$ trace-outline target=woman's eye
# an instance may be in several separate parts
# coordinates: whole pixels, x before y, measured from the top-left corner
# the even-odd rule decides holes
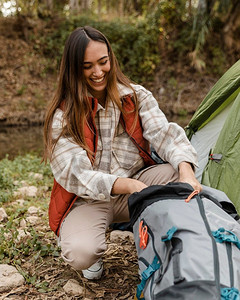
[[[84,69],[90,69],[92,67],[90,66],[84,66]]]
[[[108,62],[108,59],[104,61],[99,64],[104,65]]]

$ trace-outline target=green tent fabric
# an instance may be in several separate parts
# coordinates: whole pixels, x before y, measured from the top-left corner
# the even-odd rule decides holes
[[[231,112],[228,116],[225,122],[215,146],[212,150],[212,154],[222,154],[222,159],[218,162],[210,159],[203,173],[202,179],[202,183],[206,185],[214,187],[221,190],[225,192],[235,205],[239,213],[240,211],[240,92],[232,107]]]
[[[240,91],[240,60],[238,60],[218,81],[210,91],[204,99],[193,116],[191,120],[186,128],[186,134],[190,140],[194,133],[205,125],[219,113],[232,101],[233,101],[236,96]]]
[[[209,92],[195,113],[186,129],[187,135],[197,152],[200,158],[199,163],[200,167],[198,171],[198,179],[204,184],[218,189],[226,193],[236,207],[239,214],[240,212],[240,59],[224,74]]]

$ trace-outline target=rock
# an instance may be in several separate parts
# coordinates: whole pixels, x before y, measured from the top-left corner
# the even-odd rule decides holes
[[[133,233],[129,231],[113,230],[110,234],[110,241],[114,243],[120,242],[124,240],[131,240],[129,241],[134,242],[134,237]]]
[[[36,216],[28,216],[27,218],[26,216],[26,221],[30,223],[31,225],[35,225],[39,223],[40,222],[40,218]]]
[[[160,97],[161,96],[165,93],[165,88],[163,87],[161,87],[158,92]]]
[[[42,192],[47,192],[49,189],[49,187],[47,186],[42,186],[41,189]]]
[[[12,234],[10,232],[6,233],[6,232],[3,234],[5,239],[8,241],[10,241],[12,238]]]
[[[17,204],[21,206],[23,206],[25,201],[24,199],[19,199],[15,201],[17,202]]]
[[[17,240],[20,241],[20,240],[25,238],[32,235],[27,231],[22,229],[17,229],[18,233]]]
[[[2,222],[7,221],[8,217],[4,209],[5,208],[0,208],[0,222]]]
[[[75,296],[82,296],[84,293],[84,288],[81,286],[80,285],[77,280],[71,279],[63,286],[64,291],[69,294]]]
[[[23,229],[26,228],[26,221],[27,220],[23,219],[21,220],[19,225],[21,226],[19,227]]]
[[[24,284],[24,277],[19,273],[15,267],[5,264],[0,264],[0,293],[8,291],[12,289],[20,286]]]
[[[29,176],[34,178],[35,179],[42,180],[43,179],[43,175],[39,173],[35,173],[31,172],[30,171]]]
[[[18,190],[14,192],[14,196],[18,196],[20,195],[28,197],[36,197],[38,189],[36,188],[38,187],[32,186],[25,186],[18,189]]]
[[[41,211],[40,210],[40,209],[34,206],[32,206],[28,208],[28,213],[31,215],[36,214]]]

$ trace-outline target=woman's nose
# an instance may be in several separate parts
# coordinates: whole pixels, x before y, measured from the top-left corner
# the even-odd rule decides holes
[[[98,76],[98,77],[102,75],[103,73],[102,68],[101,70],[101,66],[97,65],[96,65],[93,70],[93,75]]]

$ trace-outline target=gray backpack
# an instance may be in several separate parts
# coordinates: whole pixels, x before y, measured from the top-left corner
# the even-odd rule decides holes
[[[164,186],[160,185],[151,186],[138,193],[132,194],[129,198],[129,208],[138,258],[139,268],[141,275],[141,282],[137,288],[136,299],[163,299],[170,300],[174,299],[187,300],[224,300],[240,300],[240,224],[236,221],[239,217],[232,203],[223,192],[204,186],[203,191],[198,194],[188,183],[171,183]]]

